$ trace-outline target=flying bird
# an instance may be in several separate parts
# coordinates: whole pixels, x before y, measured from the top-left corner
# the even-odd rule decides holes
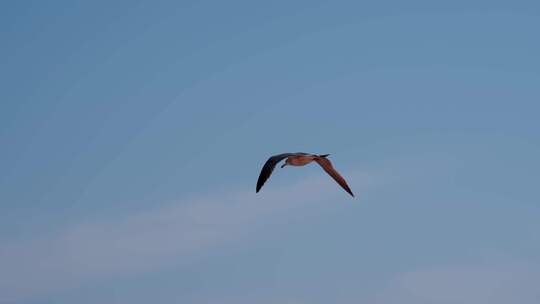
[[[293,166],[304,166],[314,161],[320,165],[344,190],[354,197],[354,195],[344,179],[334,168],[328,158],[329,154],[320,155],[298,152],[296,153],[285,153],[272,156],[266,161],[261,171],[257,182],[256,191],[258,193],[266,181],[267,181],[277,164],[284,159],[286,159],[284,164],[280,166],[282,168],[288,165]]]

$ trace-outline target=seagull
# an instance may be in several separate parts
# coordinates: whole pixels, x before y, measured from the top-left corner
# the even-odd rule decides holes
[[[262,169],[259,176],[256,187],[256,192],[258,193],[266,181],[267,181],[277,164],[284,159],[286,159],[285,163],[280,167],[283,168],[288,165],[293,166],[304,166],[314,161],[320,165],[344,190],[354,197],[354,195],[344,179],[333,167],[331,162],[327,157],[331,154],[326,154],[320,155],[299,152],[295,153],[285,153],[272,156],[267,160]]]

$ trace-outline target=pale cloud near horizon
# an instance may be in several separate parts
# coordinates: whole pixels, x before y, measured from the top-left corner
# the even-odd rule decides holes
[[[34,239],[4,241],[0,253],[0,302],[10,302],[76,287],[95,279],[116,277],[162,269],[170,265],[175,265],[228,241],[249,237],[253,232],[252,226],[257,223],[267,221],[271,224],[274,216],[326,201],[332,198],[339,198],[345,194],[325,176],[319,176],[282,187],[268,187],[260,196],[251,191],[241,191],[211,195],[182,200],[176,203],[164,204],[146,212],[125,215],[119,218],[93,219],[67,227],[57,232]],[[372,182],[368,174],[358,172],[349,174],[350,181],[361,188]]]
[[[489,263],[441,264],[430,267],[421,266],[413,270],[391,274],[385,282],[380,282],[375,288],[367,287],[360,282],[356,289],[357,294],[339,295],[332,302],[339,304],[360,304],[364,303],[377,304],[506,304],[510,303],[531,304],[539,304],[540,296],[540,290],[537,285],[540,280],[540,265],[530,261],[515,259],[494,261]],[[287,295],[276,295],[267,293],[254,295],[236,295],[229,297],[210,298],[201,300],[195,303],[209,303],[240,304],[256,303],[267,304],[320,304],[327,303],[327,299],[318,299],[312,295],[298,294],[289,291]]]
[[[343,191],[324,175],[318,175],[281,187],[274,185],[266,188],[258,195],[253,190],[222,192],[181,199],[176,202],[158,204],[151,209],[141,212],[126,214],[113,218],[91,218],[54,232],[45,232],[35,239],[3,240],[0,253],[0,303],[22,302],[59,293],[105,279],[121,279],[131,275],[162,270],[191,262],[199,256],[232,242],[244,242],[259,236],[260,229],[271,229],[287,216],[305,212],[306,208],[316,208],[322,204],[349,199]],[[540,293],[536,283],[540,281],[540,265],[513,260],[499,263],[436,265],[431,268],[420,268],[392,275],[375,290],[362,290],[363,294],[336,303],[409,304],[498,304],[517,302],[521,304],[539,303]],[[388,184],[391,176],[358,171],[345,174],[359,196],[354,203],[361,203],[362,190],[371,189],[381,184]],[[291,294],[266,298],[264,303],[321,303]],[[262,300],[239,294],[237,298],[219,299],[219,303],[251,303]],[[206,303],[216,303],[213,298]]]
[[[0,251],[0,303],[21,302],[62,292],[104,279],[120,279],[135,274],[158,271],[186,263],[227,243],[248,240],[259,235],[260,229],[271,229],[284,217],[340,199],[348,199],[343,191],[324,175],[318,175],[283,187],[275,186],[268,187],[258,195],[252,191],[232,191],[181,199],[176,202],[158,205],[152,209],[113,218],[89,218],[84,221],[34,239],[2,240]],[[524,304],[539,303],[540,293],[536,283],[540,281],[540,265],[512,260],[498,263],[436,265],[431,268],[420,268],[392,275],[375,290],[364,290],[364,294],[336,303],[411,304],[499,304],[517,302]],[[357,171],[346,174],[361,199],[362,191],[382,183],[387,184],[389,176]],[[264,303],[318,303],[293,295],[266,298]],[[236,298],[219,299],[219,303],[253,303],[257,298],[240,296]],[[209,299],[208,303],[218,302]]]
[[[537,284],[540,280],[540,265],[526,261],[514,262],[509,261],[492,264],[444,265],[397,274],[392,280],[387,287],[380,291],[376,297],[368,302],[376,304],[504,304],[508,303],[535,304],[540,302],[540,289]]]

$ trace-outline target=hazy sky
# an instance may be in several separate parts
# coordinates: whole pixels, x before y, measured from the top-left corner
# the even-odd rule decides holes
[[[0,304],[126,303],[315,304],[333,303],[414,304],[535,304],[540,302],[540,196],[537,189],[540,178],[540,3],[533,1],[3,1],[0,9]],[[317,166],[278,169],[259,194],[253,192],[262,163],[272,154],[297,151],[329,154],[336,168],[342,172],[357,197],[352,199]]]

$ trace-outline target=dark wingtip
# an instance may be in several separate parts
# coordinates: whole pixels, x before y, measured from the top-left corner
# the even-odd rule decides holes
[[[349,189],[345,189],[347,193],[348,192],[352,197],[356,197],[355,196],[350,188]]]

